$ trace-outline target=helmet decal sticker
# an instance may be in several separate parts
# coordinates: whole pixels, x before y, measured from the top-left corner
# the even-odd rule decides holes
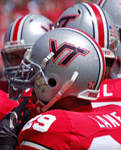
[[[58,65],[68,66],[76,57],[80,55],[85,56],[88,54],[89,54],[89,50],[87,50],[84,48],[75,47],[75,46],[68,43],[64,42],[59,46],[57,46],[57,41],[53,39],[50,39],[49,42],[50,52],[53,52],[54,54],[53,59],[52,57],[52,62],[55,63],[59,57],[61,57],[64,52],[67,52],[65,56],[59,61]]]
[[[70,14],[72,15],[63,16],[59,21],[57,24],[57,27],[65,27],[70,23],[68,22],[75,21],[79,15],[74,14]]]
[[[53,29],[54,28],[54,24],[50,23],[48,24],[48,28],[42,25],[41,26],[42,29],[46,31],[44,32],[48,32],[48,31]]]

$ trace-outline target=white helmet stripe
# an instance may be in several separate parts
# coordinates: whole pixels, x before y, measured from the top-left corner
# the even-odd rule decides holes
[[[83,3],[88,9],[89,10],[91,15],[92,15],[92,19],[94,26],[95,39],[99,44],[100,46],[104,48],[104,47],[106,48],[108,47],[107,43],[108,33],[107,29],[108,31],[106,19],[104,14],[100,7],[97,6],[97,5],[89,3]]]

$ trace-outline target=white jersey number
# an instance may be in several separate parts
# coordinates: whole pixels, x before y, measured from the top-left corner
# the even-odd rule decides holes
[[[47,132],[50,127],[56,119],[56,117],[52,115],[47,114],[45,115],[39,115],[32,119],[28,122],[26,123],[22,130],[23,131],[28,129],[32,127],[34,131],[35,130],[41,132]],[[36,123],[35,121],[36,119]]]

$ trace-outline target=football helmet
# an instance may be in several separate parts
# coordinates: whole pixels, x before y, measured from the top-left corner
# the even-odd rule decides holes
[[[119,77],[117,78],[121,78],[121,1],[119,0],[96,0],[98,1],[94,0],[94,2],[98,4],[102,9],[107,11],[108,13],[109,14],[110,14],[115,24],[115,25],[119,31],[120,35],[120,47],[117,52],[116,54],[117,56],[117,61],[115,63],[116,67],[115,65],[113,68],[114,71],[112,71],[116,74],[116,78]],[[116,71],[117,70],[119,71]]]
[[[112,17],[112,18],[114,21],[115,25],[119,28],[121,28],[121,18],[120,20],[121,16],[121,1],[119,0],[98,0],[93,2],[97,3],[101,8],[102,8],[108,12]]]
[[[99,87],[104,76],[105,70],[105,63],[104,56],[99,46],[92,37],[81,31],[75,29],[67,28],[58,28],[48,32],[42,36],[37,41],[34,45],[31,52],[27,51],[28,53],[25,54],[24,58],[21,63],[20,67],[14,71],[15,75],[10,81],[11,87],[18,89],[18,91],[24,90],[27,88],[34,88],[36,94],[39,99],[46,104],[41,111],[45,111],[49,108],[58,100],[65,97],[69,96],[73,96],[84,99],[89,100],[96,100],[98,92]],[[22,92],[18,94],[19,99],[22,96]],[[8,92],[12,95],[12,89]]]
[[[63,13],[58,20],[56,24],[56,27],[70,27],[74,28],[79,29],[87,33],[97,41],[101,47],[106,58],[116,58],[116,56],[115,54],[119,47],[119,34],[115,27],[111,17],[107,14],[107,12],[102,10],[97,4],[91,3],[82,2],[74,5],[63,12]],[[113,12],[111,8],[112,14]]]
[[[17,18],[9,27],[4,39],[4,48],[1,54],[4,62],[5,67],[4,69],[4,73],[8,80],[12,72],[12,68],[13,69],[20,64],[26,50],[31,48],[37,39],[42,35],[54,27],[54,24],[47,18],[41,15],[34,14],[30,14],[25,16]]]

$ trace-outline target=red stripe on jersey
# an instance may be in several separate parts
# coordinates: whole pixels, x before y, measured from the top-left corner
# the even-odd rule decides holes
[[[104,39],[105,41],[104,36],[105,36],[104,31],[103,19],[100,12],[96,6],[92,4],[88,3],[93,10],[97,19],[98,31],[98,37],[99,41],[98,42],[101,47],[104,47]]]
[[[13,36],[12,40],[15,41],[17,41],[17,38],[19,26],[21,22],[21,20],[24,18],[22,17],[17,20],[19,21],[17,21],[13,31]]]

